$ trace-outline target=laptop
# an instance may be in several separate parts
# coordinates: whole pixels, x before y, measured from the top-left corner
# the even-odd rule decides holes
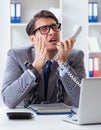
[[[80,96],[79,107],[76,111],[76,114],[71,114],[66,116],[63,120],[64,121],[73,123],[78,124],[90,124],[101,123],[101,79],[100,77],[98,78],[86,78],[82,79],[81,86],[81,91]],[[75,109],[74,110],[75,112]]]

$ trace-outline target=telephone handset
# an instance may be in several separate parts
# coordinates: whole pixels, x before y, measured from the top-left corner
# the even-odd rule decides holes
[[[82,27],[80,25],[76,24],[73,28],[72,33],[70,37],[74,38],[75,40],[77,37],[80,33],[82,29]],[[59,46],[57,44],[57,49],[59,49]]]
[[[75,25],[73,28],[73,32],[71,36],[72,37],[76,39],[77,37],[80,33],[82,29],[83,28],[79,25]]]

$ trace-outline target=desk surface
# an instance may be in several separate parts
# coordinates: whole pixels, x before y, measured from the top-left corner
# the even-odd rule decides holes
[[[31,110],[25,109],[19,108],[21,109],[9,109],[6,107],[0,107],[0,130],[101,130],[101,125],[78,125],[62,121],[62,119],[63,119],[65,115],[38,115],[34,114],[34,117],[32,119],[26,120],[9,120],[6,114],[6,113],[12,111],[10,112],[16,111],[21,112],[19,111],[27,112],[31,112]]]

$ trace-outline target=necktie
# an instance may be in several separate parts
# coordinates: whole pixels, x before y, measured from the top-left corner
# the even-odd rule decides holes
[[[51,70],[51,63],[52,65],[51,61],[47,61],[43,69],[44,79],[44,87],[45,99],[46,101],[47,95],[48,83],[49,77]]]

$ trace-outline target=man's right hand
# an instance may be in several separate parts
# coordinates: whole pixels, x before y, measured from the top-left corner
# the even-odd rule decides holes
[[[40,70],[44,65],[46,61],[46,56],[47,50],[45,45],[45,41],[41,38],[37,38],[35,44],[34,49],[35,47],[35,59],[33,63],[32,62],[32,66],[37,70],[35,71],[40,71]]]

